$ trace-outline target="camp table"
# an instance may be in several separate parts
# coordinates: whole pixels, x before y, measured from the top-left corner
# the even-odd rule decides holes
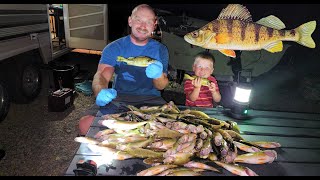
[[[248,164],[240,164],[251,169],[261,176],[313,176],[320,175],[320,114],[295,113],[289,112],[262,111],[258,110],[249,110],[250,119],[237,120],[227,116],[219,109],[213,108],[191,108],[202,111],[212,117],[222,120],[231,120],[237,122],[243,138],[250,141],[275,141],[280,143],[282,147],[274,149],[278,154],[277,158],[274,162],[260,165]],[[111,164],[105,165],[100,165],[97,170],[97,176],[134,176],[139,172],[152,166],[143,163],[141,158],[134,158],[121,161],[117,160],[113,160]],[[86,144],[81,143],[79,149],[75,154],[65,174],[68,176],[74,176],[73,170],[76,169],[76,164],[80,159],[98,161],[102,154],[90,152]],[[105,114],[111,114],[119,111],[125,104],[120,105],[111,103],[105,107],[101,108],[98,112],[87,134],[88,137],[93,137],[97,132],[107,128],[98,124],[98,121],[102,119],[101,116]],[[203,175],[212,176],[234,176],[230,172],[211,163],[223,172],[220,174],[209,171],[204,172]],[[181,110],[191,107],[182,106],[177,106]]]

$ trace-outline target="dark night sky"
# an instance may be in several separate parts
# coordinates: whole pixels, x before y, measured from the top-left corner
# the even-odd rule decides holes
[[[248,9],[252,16],[253,21],[257,21],[260,19],[269,15],[274,15],[278,17],[286,25],[286,29],[291,29],[295,28],[304,23],[312,20],[316,20],[318,26],[313,35],[314,39],[317,43],[320,38],[319,28],[320,22],[320,15],[319,11],[320,7],[320,4],[243,4]],[[167,10],[175,14],[180,15],[184,12],[189,16],[210,21],[216,19],[220,13],[222,9],[228,5],[226,4],[155,4],[149,3],[153,8]],[[115,23],[117,24],[117,28],[122,29],[127,26],[127,19],[130,14],[132,9],[136,4],[132,4],[113,4],[109,5],[109,10],[111,14],[109,18],[111,24]],[[115,20],[115,14],[118,17]],[[123,30],[117,30],[118,33]],[[115,26],[110,27],[114,28]]]
[[[295,24],[294,23],[300,24],[307,21],[316,19],[320,17],[319,8],[320,8],[320,4],[243,4],[250,12],[254,21],[256,21],[263,17],[265,17],[272,14],[276,16],[282,20],[289,28],[293,28]],[[180,14],[184,11],[189,15],[193,17],[198,17],[202,19],[205,19],[209,21],[215,19],[219,14],[221,10],[227,6],[227,4],[172,4],[168,5],[162,4],[153,4],[152,6],[155,8],[165,9]]]
[[[309,21],[313,20],[317,20],[317,24],[320,25],[320,15],[319,11],[320,7],[320,4],[243,4],[248,9],[252,16],[253,21],[257,21],[260,19],[269,15],[274,15],[281,19],[286,26],[286,29],[291,29],[297,27],[302,24]],[[196,17],[210,21],[216,19],[220,13],[222,9],[228,5],[226,4],[176,4],[166,5],[162,4],[156,5],[156,3],[153,7],[162,9],[166,9],[173,12],[181,14],[183,9],[186,13],[192,17]],[[318,32],[314,34],[319,34]]]
[[[257,21],[260,19],[269,15],[275,15],[286,25],[286,29],[293,29],[308,21],[317,20],[317,27],[312,36],[316,44],[316,49],[307,48],[293,42],[285,42],[293,45],[286,54],[288,54],[287,58],[283,57],[279,65],[285,65],[289,63],[294,63],[298,71],[304,73],[299,75],[315,72],[319,72],[320,64],[319,55],[320,57],[320,11],[319,13],[320,4],[244,4],[251,14],[253,21]],[[209,21],[216,19],[223,8],[224,8],[229,4],[159,4],[147,3],[156,9],[160,9],[169,11],[177,15],[181,15],[184,11],[188,16]],[[109,4],[109,33],[111,41],[126,35],[127,23],[128,16],[130,16],[132,9],[140,3],[128,3],[124,4]],[[292,62],[292,57],[294,57],[294,62]],[[303,59],[308,59],[308,61],[304,61]]]
[[[308,59],[314,59],[311,61],[307,61],[310,63],[310,67],[320,67],[320,61],[318,60],[320,55],[320,11],[319,13],[320,4],[244,4],[251,14],[253,21],[257,21],[260,19],[269,15],[275,15],[286,25],[286,29],[292,29],[297,27],[304,23],[314,20],[317,20],[317,27],[312,36],[316,44],[316,49],[305,48],[296,43],[290,42],[285,42],[292,45],[291,52],[293,56],[304,58],[309,55]],[[188,16],[209,21],[216,19],[223,8],[224,8],[229,4],[159,4],[147,3],[154,8],[170,11],[176,15],[181,15],[184,11]],[[127,34],[127,20],[131,13],[131,10],[140,3],[127,3],[125,4],[109,4],[109,30],[110,40],[112,41]],[[296,64],[300,67],[300,63],[305,63],[298,59]]]

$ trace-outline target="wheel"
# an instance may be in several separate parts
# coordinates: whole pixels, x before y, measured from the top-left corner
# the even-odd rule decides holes
[[[18,57],[13,65],[11,65],[15,67],[11,67],[10,76],[13,80],[14,81],[9,81],[10,89],[10,96],[12,100],[12,102],[19,103],[24,103],[22,104],[28,103],[32,101],[39,95],[41,88],[42,84],[41,77],[41,73],[40,68],[37,62],[40,62],[36,59],[40,58],[35,54],[29,54],[22,57]],[[15,71],[12,70],[15,69]]]
[[[26,96],[32,99],[36,97],[39,93],[39,91],[41,87],[41,74],[40,70],[36,65],[33,64],[25,66],[21,78],[21,83],[22,93]]]
[[[0,122],[4,120],[9,110],[10,105],[10,101],[8,93],[5,87],[0,83]]]
[[[13,102],[22,103],[28,103],[33,100],[39,95],[41,88],[41,74],[40,69],[37,65],[33,64],[28,64],[30,65],[25,65],[21,67],[20,66],[20,71],[17,72],[15,78],[15,84],[16,88],[15,88],[13,97],[12,98]]]

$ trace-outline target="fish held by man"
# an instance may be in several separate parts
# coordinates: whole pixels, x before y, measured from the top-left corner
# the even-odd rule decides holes
[[[146,67],[150,64],[155,62],[157,61],[148,57],[144,56],[133,57],[125,58],[121,56],[118,56],[117,59],[117,61],[122,62],[124,62],[128,64],[129,65],[141,67]]]
[[[316,21],[310,21],[301,25],[295,29],[287,30],[283,30],[286,28],[284,23],[280,19],[273,15],[263,18],[256,22],[252,21],[251,14],[245,6],[238,4],[231,4],[222,10],[218,18],[210,22],[201,28],[186,34],[183,39],[189,43],[206,49],[217,50],[227,56],[235,58],[236,54],[234,50],[244,50],[251,51],[263,49],[271,53],[280,52],[283,50],[283,45],[282,41],[292,41],[309,48],[314,48],[317,46],[311,36],[316,27]]]

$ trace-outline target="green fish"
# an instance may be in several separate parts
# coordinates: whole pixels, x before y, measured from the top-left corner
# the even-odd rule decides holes
[[[122,62],[124,62],[128,64],[129,65],[141,67],[146,67],[150,64],[155,62],[157,61],[148,57],[143,56],[133,57],[125,58],[121,56],[118,56],[117,59],[117,61]]]
[[[206,78],[201,78],[201,85],[204,86],[209,86],[211,81]],[[185,74],[184,77],[185,81],[186,79],[190,80],[194,80],[197,76],[191,76],[187,74]]]

